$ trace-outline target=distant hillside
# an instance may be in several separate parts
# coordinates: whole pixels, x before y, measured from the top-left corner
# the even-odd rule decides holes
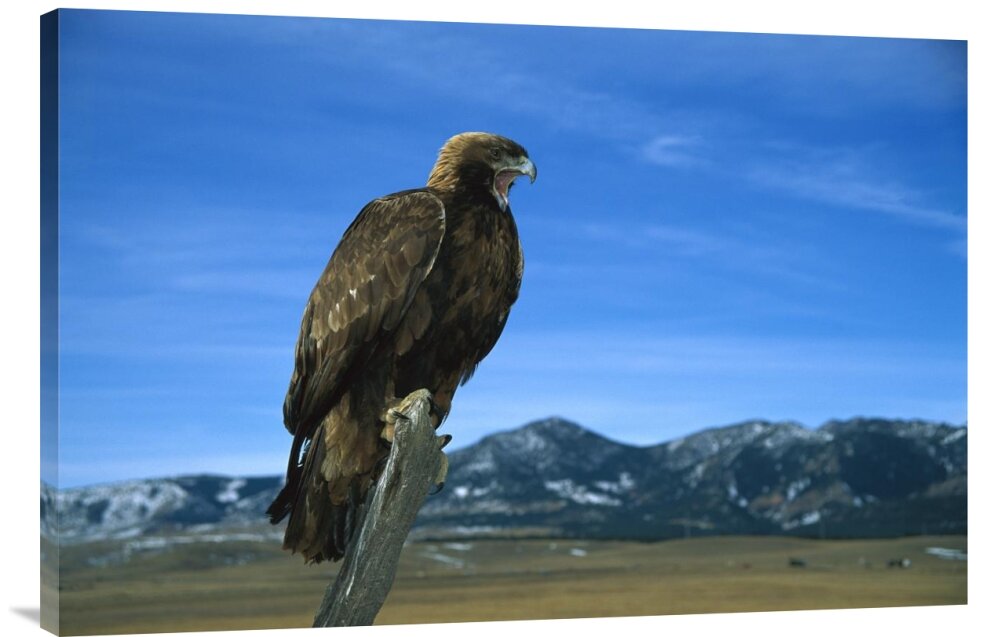
[[[487,437],[472,446],[452,452],[446,489],[428,499],[416,522],[414,537],[474,537],[533,536],[654,539],[713,534],[785,534],[833,537],[882,537],[921,533],[964,533],[967,528],[967,428],[915,420],[856,419],[831,422],[814,431],[795,423],[754,421],[708,430],[667,443],[642,448],[618,443],[558,417]],[[108,539],[199,536],[211,540],[242,539],[277,540],[282,530],[266,524],[263,512],[282,484],[280,477],[199,476],[142,480],[58,491],[42,484],[41,505],[43,534],[71,543]]]
[[[428,500],[417,521],[421,535],[506,534],[515,529],[532,534],[581,537],[664,538],[700,534],[786,534],[835,537],[876,537],[920,533],[958,533],[966,531],[966,429],[928,422],[863,419],[831,422],[815,431],[794,423],[749,422],[705,431],[675,441],[648,447],[635,447],[614,442],[555,417],[490,437],[452,455],[447,490]]]

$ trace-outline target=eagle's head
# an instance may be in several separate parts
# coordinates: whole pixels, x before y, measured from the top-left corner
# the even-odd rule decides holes
[[[525,149],[515,141],[495,134],[476,132],[468,132],[453,136],[444,144],[428,180],[428,187],[444,190],[471,189],[486,189],[495,199],[502,210],[509,209],[509,192],[516,178],[526,174],[533,183],[536,176],[536,168]]]

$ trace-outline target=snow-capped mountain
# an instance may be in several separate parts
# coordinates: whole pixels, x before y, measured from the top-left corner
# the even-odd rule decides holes
[[[966,429],[937,423],[864,419],[831,422],[814,431],[795,423],[754,421],[708,430],[660,445],[637,447],[614,442],[556,417],[486,438],[472,447],[454,452],[446,490],[427,501],[417,520],[417,532],[425,536],[508,534],[513,529],[527,534],[660,539],[700,533],[786,533],[835,536],[879,536],[921,532],[952,533],[966,530]]]
[[[156,533],[258,526],[261,522],[263,513],[281,486],[282,480],[278,477],[233,478],[220,476],[202,475],[129,481],[96,486],[61,490],[42,484],[42,533],[52,537],[57,527],[60,540],[65,543],[127,538]]]
[[[447,485],[441,493],[429,497],[414,526],[415,537],[554,536],[655,539],[697,534],[742,533],[784,533],[834,537],[889,536],[910,533],[958,533],[966,531],[967,428],[915,420],[857,419],[831,422],[814,431],[792,422],[753,421],[708,430],[666,443],[644,447],[620,444],[558,417],[487,437],[472,446],[451,452]],[[53,536],[57,526],[62,543],[168,534],[209,534],[251,532],[277,538],[281,530],[267,525],[263,512],[282,484],[279,477],[236,478],[216,476],[191,476],[127,482],[58,491],[42,485],[43,533]]]

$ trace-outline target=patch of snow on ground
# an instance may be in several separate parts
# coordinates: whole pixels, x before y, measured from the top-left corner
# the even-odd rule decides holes
[[[281,539],[283,534],[279,531],[268,533],[227,533],[177,536],[162,536],[137,539],[126,543],[123,547],[123,553],[126,559],[136,552],[147,551],[161,551],[176,545],[186,545],[202,543],[225,543],[238,541],[255,542],[273,542]]]
[[[547,448],[548,444],[547,439],[541,436],[536,432],[532,430],[524,430],[520,439],[521,445],[521,449],[526,452],[534,452],[541,451]]]
[[[629,490],[635,486],[635,481],[628,472],[623,472],[619,474],[618,482],[604,481],[595,481],[593,485],[604,491],[617,494],[620,494]]]
[[[943,444],[949,444],[965,438],[967,434],[967,430],[963,428],[964,429],[959,429],[945,437],[942,441]]]
[[[464,468],[464,472],[477,473],[490,473],[496,471],[498,467],[496,461],[491,452],[487,451],[485,452],[480,452],[475,455],[473,460],[468,463]]]
[[[951,549],[939,547],[929,547],[925,549],[925,553],[946,560],[954,560],[967,561],[967,554],[959,549]]]
[[[220,492],[216,496],[216,500],[221,503],[230,503],[239,500],[239,490],[246,485],[246,479],[233,479],[226,484]]]
[[[110,485],[61,491],[56,494],[56,501],[59,518],[58,524],[62,541],[80,541],[92,537],[115,537],[146,524],[156,513],[174,511],[181,507],[187,499],[187,492],[175,483],[165,480],[153,481],[128,481]],[[101,507],[99,521],[90,519],[92,507]]]
[[[707,465],[703,462],[695,466],[688,474],[684,476],[684,482],[690,487],[695,487],[702,479]]]
[[[797,520],[793,520],[783,523],[782,526],[783,530],[788,530],[796,528],[800,526],[807,526],[819,522],[821,518],[821,515],[819,511],[813,511],[808,513],[807,513]],[[777,514],[773,517],[777,519]]]
[[[786,501],[793,501],[797,496],[810,486],[811,482],[810,478],[803,478],[789,485],[786,491]]]
[[[735,483],[734,482],[730,482],[727,487],[728,496],[730,500],[735,500],[739,497],[739,493]]]
[[[435,552],[426,552],[422,555],[429,559],[434,560],[455,568],[462,568],[465,564],[464,560],[451,556]]]
[[[140,536],[143,532],[143,528],[134,527],[120,532],[114,533],[109,536],[110,539],[126,539]]]
[[[469,485],[460,485],[452,487],[449,487],[451,492],[455,498],[464,499],[469,497],[478,498],[490,493],[495,483],[491,483],[491,485],[486,487],[472,487]]]
[[[819,511],[812,511],[802,516],[801,520],[801,524],[804,526],[814,524],[820,521],[821,515]]]
[[[596,493],[589,491],[583,486],[575,484],[571,479],[564,479],[562,480],[546,481],[544,484],[545,488],[561,497],[570,499],[581,504],[589,504],[605,506],[620,506],[622,501],[603,493]]]
[[[470,536],[489,533],[494,533],[501,530],[501,527],[496,526],[476,525],[474,526],[459,526],[451,527],[449,530],[455,534],[460,535],[465,535]]]

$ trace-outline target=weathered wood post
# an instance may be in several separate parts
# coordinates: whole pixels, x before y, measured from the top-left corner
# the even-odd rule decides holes
[[[396,424],[391,450],[385,467],[374,489],[370,492],[362,525],[351,542],[337,577],[328,587],[314,621],[313,627],[372,625],[392,586],[403,545],[418,512],[435,480],[442,480],[447,467],[447,459],[441,450],[443,439],[437,437],[430,416],[430,392],[420,389],[406,398],[403,404],[409,404]]]

